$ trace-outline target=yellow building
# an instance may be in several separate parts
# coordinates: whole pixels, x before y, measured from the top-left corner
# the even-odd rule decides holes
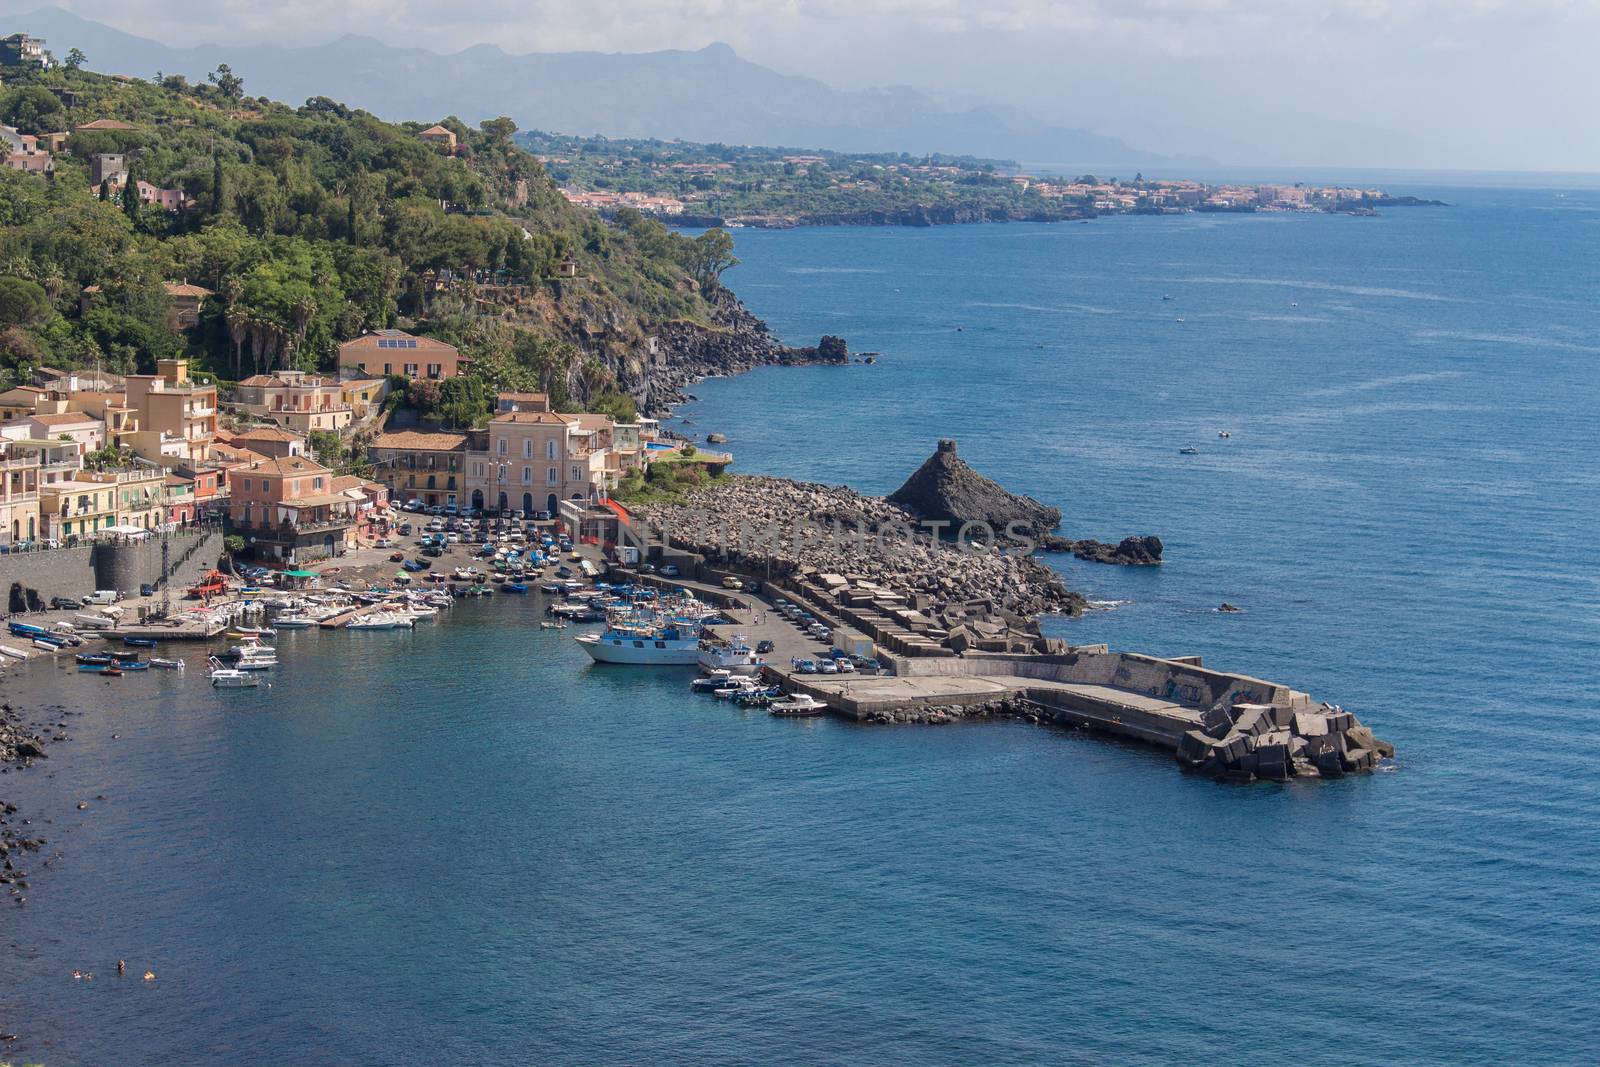
[[[65,540],[71,538],[86,539],[116,524],[116,486],[95,482],[69,479],[41,487],[39,504],[45,536]]]

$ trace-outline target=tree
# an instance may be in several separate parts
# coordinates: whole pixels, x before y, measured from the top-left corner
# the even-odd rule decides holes
[[[214,85],[223,97],[232,100],[242,99],[243,95],[244,84],[243,79],[232,72],[230,65],[224,63],[219,65],[207,78]]]
[[[68,124],[56,96],[41,86],[29,85],[17,88],[0,96],[0,122],[15,127],[22,133],[42,134],[60,130]]]
[[[18,277],[0,277],[0,323],[28,326],[43,321],[50,316],[52,309],[49,299],[43,288],[35,282]]]
[[[212,182],[212,217],[220,217],[226,209],[226,199],[227,195],[224,170],[220,153],[213,153]]]
[[[141,205],[138,184],[140,179],[135,166],[130,163],[125,174],[122,196],[122,205],[124,212],[137,228],[139,222]]]
[[[111,185],[109,179],[103,179],[100,184],[98,197],[101,202],[109,202],[111,199]]]
[[[480,124],[480,129],[496,143],[502,143],[509,142],[511,138],[517,131],[517,124],[507,116],[501,116],[496,118],[483,120]]]
[[[738,264],[739,260],[733,255],[734,243],[732,236],[725,229],[713,228],[694,238],[689,247],[686,267],[699,283],[703,291],[708,294],[718,286],[722,272]]]
[[[86,61],[86,56],[78,47],[73,47],[68,52],[64,62],[65,69],[76,71],[83,67]]]

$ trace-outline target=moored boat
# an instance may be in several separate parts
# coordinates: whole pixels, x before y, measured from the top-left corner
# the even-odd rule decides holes
[[[128,636],[122,638],[123,644],[130,647],[149,648],[157,647],[157,641],[153,639]]]
[[[817,700],[808,693],[800,693],[783,700],[773,701],[769,708],[769,713],[775,717],[813,717],[823,715],[828,709],[828,705]]]
[[[148,661],[149,666],[159,669],[172,670],[185,670],[185,661],[179,660],[151,657]]]

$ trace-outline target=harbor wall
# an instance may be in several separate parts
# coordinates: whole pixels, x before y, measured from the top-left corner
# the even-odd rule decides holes
[[[894,657],[895,674],[904,677],[960,677],[1013,676],[1052,682],[1104,685],[1189,706],[1207,707],[1219,703],[1302,704],[1310,699],[1286,686],[1252,677],[1203,668],[1197,657],[1166,659],[1134,653],[1113,653],[1098,645],[1055,655],[968,654],[957,657]]]
[[[159,584],[162,566],[160,538],[154,537],[139,542],[111,543],[0,556],[0,611],[6,614],[43,609],[53,597],[81,598],[96,589],[113,589],[130,596],[145,584]],[[182,591],[215,565],[222,551],[221,532],[208,529],[167,534],[173,591]]]

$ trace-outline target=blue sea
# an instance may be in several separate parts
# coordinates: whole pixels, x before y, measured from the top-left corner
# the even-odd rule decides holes
[[[1258,674],[1347,706],[1399,749],[1372,777],[1238,787],[1185,776],[1161,753],[1024,723],[888,728],[775,720],[687,694],[681,672],[593,668],[565,633],[536,629],[537,599],[468,604],[413,633],[284,634],[271,690],[214,693],[198,673],[101,680],[34,665],[0,681],[10,703],[80,709],[48,761],[0,781],[61,858],[33,869],[27,907],[0,907],[0,1029],[21,1035],[0,1057],[47,1064],[1008,1063],[1592,1063],[1600,1058],[1600,779],[1594,756],[1600,674],[1600,461],[1600,191],[1414,188],[1451,206],[1348,216],[1117,217],[1085,225],[739,231],[731,286],[791,344],[832,332],[881,355],[874,366],[766,370],[696,386],[689,433],[726,432],[740,468],[889,492],[946,436],[979,471],[1062,508],[1070,537],[1161,536],[1168,559],[1156,570],[1050,560],[1105,610],[1047,624],[1052,633]],[[114,979],[116,958],[158,980]]]

